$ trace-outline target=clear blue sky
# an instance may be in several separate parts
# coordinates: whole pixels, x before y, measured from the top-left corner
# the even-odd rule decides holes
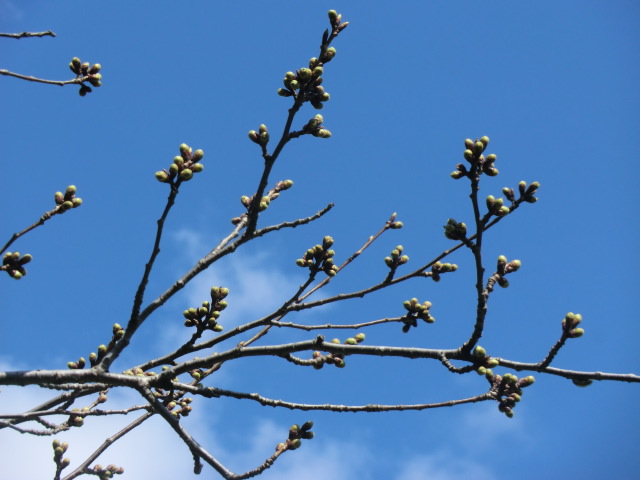
[[[308,216],[333,201],[335,209],[318,223],[255,241],[207,272],[151,318],[116,369],[123,369],[166,351],[186,335],[180,312],[205,300],[211,284],[230,287],[229,308],[220,322],[228,328],[271,312],[305,279],[293,261],[325,235],[333,235],[339,261],[349,256],[396,211],[406,228],[390,232],[327,289],[326,295],[361,288],[385,275],[384,256],[399,243],[417,267],[452,245],[441,233],[448,217],[471,222],[468,186],[447,176],[462,159],[464,138],[489,135],[500,176],[484,180],[482,198],[521,181],[540,181],[539,203],[519,210],[487,235],[485,259],[504,255],[524,262],[508,289],[496,291],[490,299],[488,323],[481,343],[491,355],[522,361],[539,361],[560,335],[560,321],[569,310],[583,314],[585,337],[568,342],[553,364],[562,368],[639,373],[638,279],[637,144],[640,127],[640,67],[638,62],[640,6],[634,1],[443,2],[425,1],[387,2],[342,1],[293,4],[289,2],[61,2],[0,0],[0,32],[55,30],[57,38],[1,39],[0,68],[50,79],[70,79],[67,64],[73,56],[103,65],[103,87],[82,99],[75,90],[1,77],[2,241],[52,207],[52,193],[74,183],[85,204],[19,240],[14,248],[34,256],[28,276],[18,282],[0,277],[0,363],[7,369],[60,368],[108,341],[113,322],[125,324],[167,191],[152,175],[170,163],[182,141],[205,151],[205,171],[184,187],[167,225],[160,260],[149,284],[147,299],[153,299],[230,231],[229,219],[243,212],[239,196],[253,194],[261,171],[259,151],[245,133],[265,122],[274,134],[282,129],[289,101],[275,95],[285,71],[302,67],[317,51],[329,8],[336,8],[351,25],[336,42],[337,56],[325,69],[325,85],[332,98],[322,111],[332,139],[303,138],[289,143],[274,170],[273,181],[290,178],[296,183],[263,215],[262,225]],[[250,470],[268,456],[291,424],[314,419],[317,438],[281,458],[263,478],[407,480],[582,478],[637,478],[639,386],[601,382],[583,390],[562,379],[539,375],[510,421],[491,403],[421,413],[335,414],[280,411],[234,400],[199,401],[185,423],[198,439],[234,471]],[[351,404],[433,402],[481,394],[487,382],[479,376],[453,376],[430,362],[351,358],[346,369],[310,371],[276,359],[239,361],[222,369],[214,385],[298,402]],[[474,316],[473,266],[469,253],[460,250],[451,258],[461,269],[438,282],[415,282],[368,299],[337,305],[295,319],[311,323],[364,321],[401,314],[403,299],[431,300],[437,321],[402,336],[397,325],[378,326],[367,332],[367,343],[452,348],[468,337]],[[125,466],[125,478],[192,478],[189,452],[159,420],[111,448],[99,461]],[[50,438],[34,438],[1,431],[0,480],[52,478]],[[95,420],[90,438],[71,431],[69,456],[75,464],[124,422]],[[1,389],[0,410],[29,408],[46,394],[38,389]],[[115,403],[142,403],[134,396],[115,392]],[[272,341],[311,338],[277,331]],[[317,112],[305,108],[295,124],[300,126]]]

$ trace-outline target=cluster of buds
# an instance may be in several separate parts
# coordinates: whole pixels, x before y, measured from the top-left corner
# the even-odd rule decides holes
[[[102,84],[101,80],[102,76],[100,73],[101,65],[97,64],[91,65],[87,62],[83,63],[78,57],[74,57],[69,64],[69,68],[77,77],[89,82],[94,87],[100,87]],[[88,93],[92,92],[92,88],[82,83],[78,94],[83,97]]]
[[[84,423],[84,415],[79,415],[71,414],[67,420],[67,424],[71,427],[81,427]],[[74,408],[71,412],[87,413],[91,410],[90,407],[83,407],[82,409]]]
[[[250,140],[257,144],[262,146],[266,146],[269,140],[269,134],[266,125],[261,124],[258,131],[252,130],[248,132],[248,136]]]
[[[279,96],[288,97],[301,98],[305,101],[309,101],[314,108],[318,109],[322,109],[324,103],[330,99],[330,94],[324,90],[322,85],[323,64],[328,62],[335,56],[336,52],[335,47],[330,47],[325,50],[321,60],[314,57],[310,59],[308,68],[306,67],[299,69],[294,72],[290,71],[286,72],[283,82],[285,88],[279,88],[277,92]]]
[[[457,222],[454,218],[449,218],[446,225],[443,227],[446,238],[453,240],[461,240],[466,238],[467,229],[466,224],[462,222]]]
[[[215,332],[221,332],[224,328],[217,321],[222,311],[227,308],[228,303],[224,300],[229,293],[229,289],[224,287],[217,287],[213,286],[210,292],[211,298],[211,302],[207,301],[202,302],[201,308],[190,308],[182,313],[185,318],[184,326],[189,327],[197,327],[198,333],[207,330],[211,330]]]
[[[269,206],[271,201],[279,197],[279,193],[292,187],[294,182],[291,180],[278,181],[274,188],[261,198],[261,200],[258,205],[258,211],[265,211]],[[248,212],[253,202],[254,196],[249,197],[249,196],[244,195],[239,199]],[[242,216],[231,218],[231,223],[235,225],[241,222],[245,214]]]
[[[154,376],[157,374],[154,372],[150,371],[146,371],[139,367],[134,367],[134,368],[124,371],[123,374],[128,376],[145,377],[149,377]]]
[[[534,195],[537,191],[540,186],[540,182],[532,182],[528,187],[525,181],[520,181],[518,186],[519,192],[524,201],[528,203],[535,203],[538,199]]]
[[[108,345],[101,344],[98,348],[97,352],[91,352],[89,356],[89,360],[91,367],[93,367],[100,363],[109,351],[114,347],[115,343],[123,337],[125,333],[125,331],[121,325],[116,322],[111,329],[113,334],[111,340]],[[80,357],[77,362],[68,362],[66,366],[70,369],[82,369],[86,366],[86,361],[84,357]]]
[[[499,365],[499,359],[486,355],[486,350],[480,346],[476,346],[473,352],[473,359],[475,364],[478,365],[476,372],[480,375],[484,375],[487,379],[491,379],[494,375],[491,369]]]
[[[58,472],[62,471],[65,468],[70,465],[70,459],[67,457],[62,457],[68,448],[68,442],[61,442],[55,438],[52,443],[54,454],[54,461],[56,465]]]
[[[324,364],[334,365],[339,368],[344,368],[346,365],[344,358],[344,354],[338,353],[332,353],[324,354],[319,351],[314,351],[312,355],[312,364],[314,368],[318,370],[323,368]],[[344,345],[349,345],[353,346],[362,343],[365,339],[365,333],[359,333],[351,337],[347,338],[344,342]],[[341,342],[340,339],[334,338],[329,342],[340,346]]]
[[[99,464],[95,464],[92,468],[88,468],[84,471],[88,474],[97,476],[101,480],[105,480],[113,478],[114,475],[119,475],[124,473],[124,468],[116,466],[112,464],[105,467]]]
[[[194,173],[198,173],[204,170],[204,166],[200,162],[204,156],[204,152],[200,149],[193,151],[191,147],[184,143],[179,146],[180,155],[174,157],[173,162],[170,166],[168,171],[164,169],[155,173],[155,177],[159,182],[164,183],[174,184],[176,177],[181,181],[187,181],[191,179]]]
[[[174,400],[167,403],[166,408],[170,411],[173,416],[177,418],[184,417],[188,416],[192,410],[192,408],[190,404],[192,400],[191,398],[183,398],[175,402]]]
[[[405,255],[402,255],[403,249],[403,245],[398,245],[391,251],[390,256],[385,257],[384,262],[392,271],[396,270],[398,266],[406,264],[409,260],[409,256]]]
[[[516,259],[508,262],[506,256],[500,255],[497,261],[497,267],[495,275],[497,278],[497,282],[500,287],[505,288],[509,287],[509,281],[505,277],[507,274],[518,271],[521,266],[521,261]]]
[[[192,410],[191,404],[193,400],[192,398],[184,397],[185,392],[180,390],[172,390],[168,391],[161,388],[158,388],[154,390],[153,396],[163,401],[161,402],[174,417],[179,418],[182,416],[188,416]],[[163,370],[170,368],[164,365]]]
[[[314,438],[314,433],[310,430],[313,426],[313,421],[307,421],[301,426],[297,424],[292,425],[289,430],[288,438],[286,442],[278,443],[276,447],[276,452],[282,452],[288,450],[294,450],[300,447],[302,439],[310,439]]]
[[[584,329],[576,327],[582,322],[582,316],[579,314],[575,314],[569,311],[566,315],[562,322],[563,334],[570,338],[576,338],[581,337],[584,333]]]
[[[426,301],[421,304],[417,298],[413,298],[410,300],[404,301],[403,304],[408,313],[402,318],[403,325],[402,330],[405,334],[409,331],[411,327],[417,327],[417,319],[421,319],[427,323],[435,323],[435,318],[430,314],[429,310],[432,305],[430,301]]]
[[[496,198],[490,194],[486,199],[486,205],[488,210],[488,214],[496,216],[501,217],[505,216],[510,213],[510,208],[504,204],[503,198]]]
[[[435,282],[439,282],[441,278],[441,274],[446,273],[453,272],[457,270],[458,268],[457,264],[435,262],[432,267],[431,272],[431,277]]]
[[[394,212],[389,220],[387,221],[386,226],[391,229],[399,229],[403,228],[403,222],[395,220],[397,216],[397,212]]]
[[[497,159],[496,154],[489,154],[485,157],[484,152],[489,142],[489,137],[484,136],[474,141],[468,138],[464,142],[465,146],[464,157],[467,161],[477,172],[485,174],[492,177],[498,175],[499,171],[495,168],[494,163]],[[458,164],[455,171],[449,175],[454,179],[459,179],[463,177],[469,177],[470,173],[464,164]]]
[[[23,266],[32,260],[32,256],[29,253],[21,256],[20,252],[6,252],[3,257],[3,263],[0,269],[6,271],[9,275],[11,277],[15,279],[20,279],[27,274],[27,270]]]
[[[301,98],[303,102],[309,101],[314,108],[319,109],[323,109],[323,103],[329,100],[330,96],[322,86],[323,81],[322,74],[324,73],[323,66],[334,58],[336,54],[336,49],[328,46],[331,42],[342,30],[348,26],[348,22],[341,22],[342,16],[334,10],[330,10],[328,14],[331,25],[331,33],[328,28],[323,34],[320,57],[318,58],[314,57],[309,60],[308,67],[301,68],[294,72],[290,71],[285,74],[283,81],[284,88],[279,88],[277,92],[279,96],[288,97],[293,97],[297,100]]]
[[[64,195],[62,192],[56,192],[54,195],[54,200],[56,204],[56,208],[53,214],[61,214],[73,208],[79,207],[82,203],[82,199],[76,196],[77,187],[73,185],[71,185],[66,188]]]
[[[534,195],[540,186],[540,182],[533,182],[528,187],[525,181],[520,181],[518,187],[520,197],[519,201],[524,201],[528,203],[535,203],[538,199]],[[505,196],[512,204],[516,203],[515,192],[513,188],[505,187],[501,190]]]
[[[310,134],[316,137],[323,138],[327,138],[331,137],[331,132],[325,128],[322,124],[324,120],[322,115],[316,114],[313,118],[309,120],[302,130],[302,134]]]
[[[508,418],[512,418],[514,414],[513,410],[518,402],[520,402],[523,388],[533,384],[536,379],[532,376],[524,377],[520,379],[515,375],[507,372],[504,376],[496,375],[487,378],[492,384],[495,391],[498,402],[498,407],[499,411],[505,414]]]
[[[322,271],[327,275],[331,277],[336,275],[338,270],[338,266],[334,264],[333,258],[336,253],[331,248],[334,242],[333,238],[330,236],[325,236],[322,245],[318,244],[306,251],[302,258],[296,260],[296,265],[297,265],[303,268],[308,268],[313,273]]]

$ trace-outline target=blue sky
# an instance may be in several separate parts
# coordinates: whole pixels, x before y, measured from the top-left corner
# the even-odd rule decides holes
[[[302,67],[317,51],[329,8],[336,8],[351,25],[336,42],[337,56],[325,69],[325,87],[332,97],[322,112],[331,139],[303,138],[290,142],[274,169],[272,180],[291,179],[296,183],[261,216],[263,225],[309,216],[332,201],[337,206],[319,222],[258,240],[204,273],[152,317],[114,369],[123,369],[173,348],[186,334],[180,312],[205,300],[211,285],[227,285],[231,291],[222,323],[226,328],[260,317],[278,307],[305,278],[293,261],[327,234],[334,236],[337,259],[346,259],[396,211],[406,227],[388,233],[327,288],[326,295],[363,288],[387,273],[382,259],[399,243],[417,267],[452,245],[441,233],[448,217],[471,223],[468,185],[448,177],[462,157],[464,138],[489,135],[500,176],[484,180],[481,198],[522,181],[540,181],[539,202],[520,209],[486,235],[485,258],[520,258],[524,267],[490,298],[488,323],[481,343],[491,355],[522,361],[539,361],[560,335],[560,321],[569,310],[583,314],[586,336],[568,342],[553,365],[576,370],[639,373],[637,296],[638,288],[636,144],[640,127],[638,3],[631,1],[497,2],[322,2],[294,6],[287,2],[131,2],[127,4],[0,0],[0,32],[54,30],[58,37],[1,41],[0,68],[50,79],[70,79],[67,64],[73,56],[102,64],[103,87],[81,99],[75,88],[40,85],[5,77],[0,78],[4,208],[1,222],[4,238],[32,223],[53,204],[52,193],[74,183],[85,203],[18,241],[13,248],[35,256],[23,280],[2,279],[0,358],[3,369],[60,368],[108,341],[114,321],[125,324],[167,192],[152,175],[168,165],[182,142],[205,151],[205,171],[183,187],[167,225],[161,256],[148,287],[147,301],[156,297],[231,230],[230,219],[243,212],[239,197],[254,193],[262,161],[246,133],[264,122],[274,134],[282,128],[289,102],[275,94],[286,71]],[[196,438],[236,472],[252,468],[268,456],[291,424],[314,419],[316,438],[279,459],[263,479],[298,478],[437,480],[524,478],[635,478],[640,420],[637,385],[598,383],[582,390],[559,378],[539,375],[510,420],[493,403],[403,414],[338,414],[279,411],[231,399],[196,403],[194,414],[184,421]],[[431,362],[350,358],[347,368],[309,371],[275,359],[237,361],[221,370],[214,385],[299,402],[348,404],[433,402],[481,394],[486,382],[476,375],[453,376]],[[474,312],[473,265],[469,253],[460,250],[451,259],[461,268],[438,283],[420,281],[297,317],[301,323],[345,323],[398,315],[406,298],[431,300],[436,321],[402,336],[396,324],[369,329],[366,343],[454,348],[469,336]],[[127,478],[191,478],[190,454],[160,421],[149,423],[108,451],[99,462],[124,465]],[[50,440],[1,431],[0,479],[49,477]],[[97,420],[70,435],[68,456],[77,463],[128,419],[107,422]],[[2,388],[0,406],[3,412],[33,406],[47,393],[37,389]],[[130,393],[113,392],[115,405],[142,402]],[[276,331],[272,342],[311,337]],[[296,123],[300,126],[317,112],[305,107]],[[37,462],[15,464],[27,449]]]

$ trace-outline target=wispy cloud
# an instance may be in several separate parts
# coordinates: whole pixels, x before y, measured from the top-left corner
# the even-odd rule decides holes
[[[475,480],[495,480],[500,478],[487,466],[488,462],[480,462],[468,459],[460,452],[454,452],[442,450],[437,452],[413,457],[405,465],[401,467],[400,472],[395,478],[397,480],[465,480],[472,478]]]

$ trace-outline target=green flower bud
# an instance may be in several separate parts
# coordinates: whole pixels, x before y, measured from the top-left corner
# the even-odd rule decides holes
[[[462,178],[465,176],[465,173],[457,170],[452,172],[451,171],[450,177],[455,180]]]
[[[260,140],[258,134],[255,130],[250,130],[248,133],[248,135],[249,139],[255,143],[260,143]]]
[[[491,368],[495,367],[499,365],[499,360],[496,358],[490,358],[485,362],[485,366]]]
[[[193,153],[193,160],[198,161],[199,161],[204,157],[204,153],[202,149],[199,149],[194,152]]]
[[[308,68],[301,68],[299,72],[299,78],[303,80],[305,80],[309,79],[312,75],[312,70]]]
[[[474,143],[473,149],[476,154],[479,154],[483,152],[485,148],[485,145],[481,142],[479,141]]]
[[[159,171],[155,173],[155,176],[158,181],[162,183],[166,183],[169,179],[169,174],[165,171]]]
[[[518,271],[521,266],[521,261],[519,260],[513,260],[506,265],[505,269],[505,273],[508,273]]]
[[[535,382],[535,378],[532,376],[528,376],[519,380],[518,385],[519,387],[523,388],[531,385]]]
[[[496,154],[490,154],[486,156],[486,161],[490,163],[496,162],[497,158]]]
[[[191,169],[185,168],[180,173],[180,179],[184,181],[186,181],[190,180],[193,176],[193,172]]]
[[[475,347],[473,354],[476,358],[482,358],[486,357],[486,350],[482,347],[478,345],[478,346]]]
[[[215,332],[219,332],[223,331],[223,326],[219,324],[216,324],[213,329]]]
[[[176,175],[179,171],[179,167],[177,164],[173,163],[172,163],[169,168],[169,173],[170,177],[175,177]]]
[[[400,229],[403,227],[403,223],[399,221],[395,221],[390,224],[390,228],[393,229]]]
[[[316,132],[315,136],[322,138],[327,138],[331,137],[331,133],[329,130],[325,129],[320,129]]]
[[[288,97],[292,96],[292,94],[289,90],[281,88],[278,88],[277,93],[280,96],[284,97]]]
[[[180,153],[184,155],[189,154],[192,152],[192,148],[187,145],[188,144],[182,143],[179,147]]]
[[[485,149],[489,142],[489,137],[487,136],[482,136],[480,139],[480,142],[484,145]]]
[[[365,334],[363,333],[359,333],[354,336],[354,339],[359,343],[363,342],[365,339]]]
[[[348,345],[357,345],[358,342],[357,341],[355,338],[348,338],[345,340],[345,344]]]
[[[496,213],[496,216],[502,217],[507,215],[511,212],[510,211],[509,207],[505,206],[501,206]]]
[[[64,201],[64,194],[63,196],[62,192],[56,192],[54,195],[54,200],[57,205],[59,205],[63,203]]]
[[[200,163],[196,163],[191,166],[191,170],[195,173],[198,173],[203,171],[204,167],[204,165]]]
[[[578,338],[584,335],[584,329],[580,328],[576,328],[569,331],[569,337],[572,338]]]

